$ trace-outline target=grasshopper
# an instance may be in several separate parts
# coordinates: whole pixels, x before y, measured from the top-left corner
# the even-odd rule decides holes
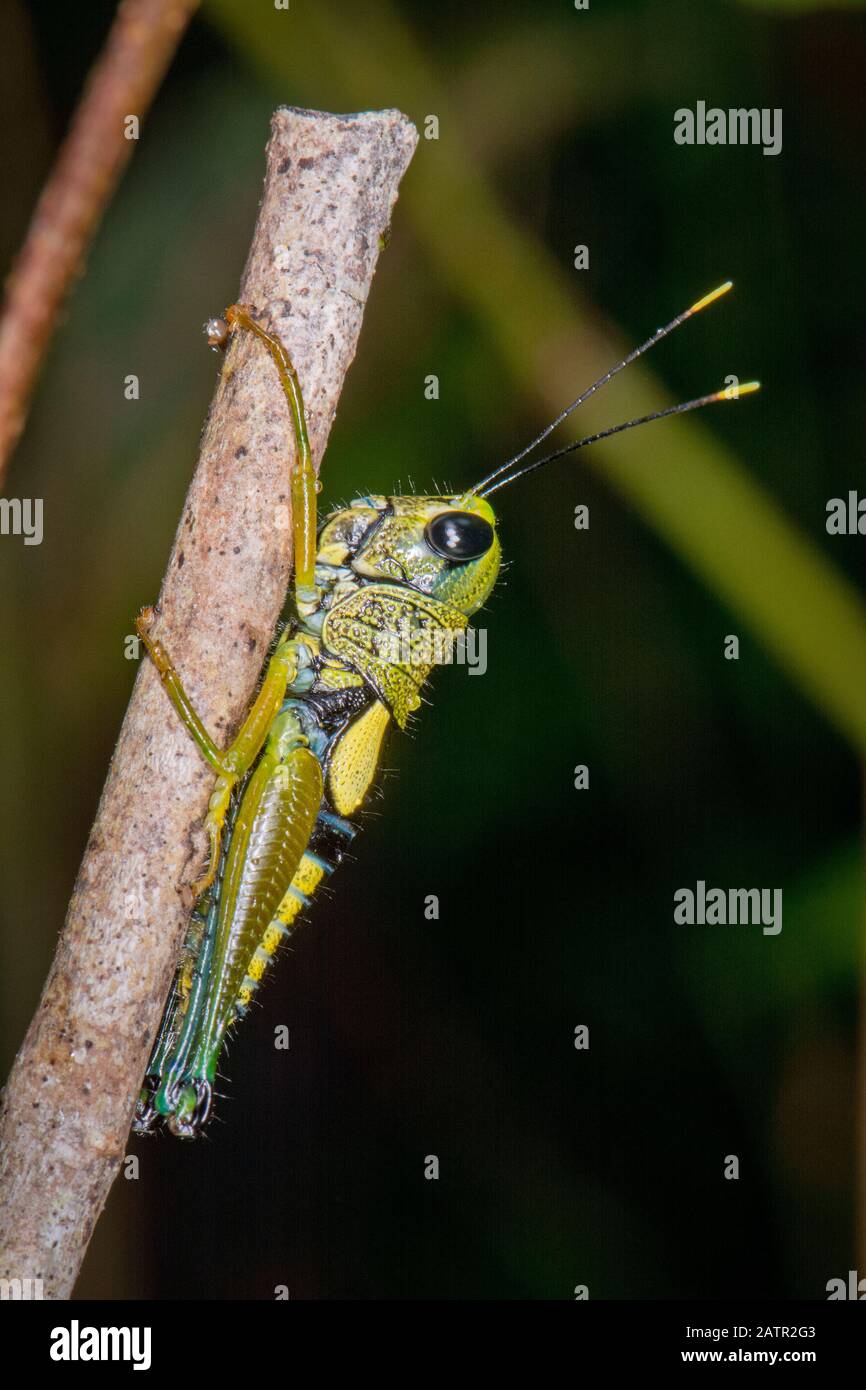
[[[361,496],[317,525],[317,488],[298,377],[284,345],[240,304],[206,326],[211,343],[221,347],[238,331],[253,334],[273,360],[291,415],[295,448],[290,470],[295,571],[286,619],[281,625],[254,702],[230,747],[220,750],[195,711],[168,651],[152,633],[155,611],[145,608],[136,627],[173,706],[216,776],[205,821],[209,848],[208,869],[198,882],[185,943],[138,1102],[133,1129],[146,1133],[162,1124],[182,1139],[198,1136],[212,1114],[218,1063],[228,1032],[246,1011],[281,942],[290,935],[318,886],[333,872],[357,831],[353,822],[374,780],[389,725],[405,729],[444,642],[450,648],[495,588],[501,557],[496,517],[488,499],[494,492],[530,472],[613,433],[756,390],[758,382],[729,388],[618,425],[525,463],[527,456],[587,398],[671,331],[732,288],[727,281],[656,332],[579,396],[525,448],[461,494],[440,496]]]

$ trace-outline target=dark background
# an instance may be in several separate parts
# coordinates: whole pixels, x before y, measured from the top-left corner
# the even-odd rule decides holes
[[[866,1262],[856,1215],[866,1167],[856,1020],[864,979],[861,754],[866,745],[866,541],[825,534],[826,501],[861,485],[865,22],[857,6],[669,1],[482,5],[293,0],[288,14],[261,0],[212,0],[193,25],[150,116],[49,359],[8,494],[45,499],[45,543],[0,546],[0,867],[2,1048],[8,1067],[39,995],[135,672],[122,653],[137,607],[156,596],[217,370],[198,325],[234,297],[258,201],[269,112],[280,102],[340,110],[399,105],[418,123],[439,114],[440,141],[421,141],[398,205],[323,470],[325,503],[404,482],[467,484],[517,448],[617,354],[728,275],[737,289],[586,410],[586,429],[720,386],[728,372],[763,378],[763,394],[688,422],[663,423],[551,468],[498,497],[508,571],[487,612],[489,672],[442,671],[413,738],[393,741],[382,791],[362,837],[232,1045],[220,1117],[201,1144],[129,1141],[141,1178],[115,1184],[78,1289],[86,1297],[269,1298],[284,1284],[295,1298],[569,1298],[580,1283],[596,1298],[824,1297],[826,1281]],[[3,3],[0,244],[12,256],[113,11],[111,4]],[[784,152],[674,145],[673,111],[702,99],[710,105],[783,107]],[[784,928],[674,926],[673,892],[702,878],[710,885],[784,888]],[[141,400],[123,400],[126,373],[141,375]],[[290,1027],[291,1051],[274,1052],[273,1028]],[[573,790],[575,764],[590,765],[590,790]],[[574,244],[589,244],[590,270],[573,269]],[[590,531],[574,531],[576,504],[590,506]],[[426,374],[440,376],[440,401],[423,399]],[[590,1051],[573,1049],[576,1025],[590,1026]],[[740,1181],[722,1177],[727,1154],[740,1156]],[[721,655],[729,633],[740,635],[740,661]],[[424,920],[424,898],[439,895],[440,921]],[[423,1179],[427,1154],[439,1155],[440,1181]]]

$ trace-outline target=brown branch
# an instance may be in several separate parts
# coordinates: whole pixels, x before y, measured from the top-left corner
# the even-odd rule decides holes
[[[49,978],[7,1086],[0,1137],[0,1278],[43,1278],[46,1297],[68,1297],[95,1222],[123,1156],[131,1115],[180,946],[186,915],[178,885],[188,883],[200,863],[201,845],[189,832],[204,811],[213,779],[173,712],[149,662],[142,662]],[[157,631],[176,660],[191,696],[217,738],[224,740],[245,711],[283,601],[290,569],[290,536],[279,518],[288,501],[287,464],[292,446],[286,407],[270,359],[249,338],[234,341],[225,362],[163,585]],[[239,296],[281,335],[295,362],[305,391],[314,457],[321,458],[343,381],[354,351],[381,238],[418,135],[398,111],[339,117],[283,108],[274,117],[263,200]]]
[[[102,52],[91,73],[76,114],[39,201],[21,251],[9,277],[0,318],[0,489],[4,483],[9,461],[25,423],[33,390],[66,294],[79,272],[96,228],[137,141],[125,137],[124,123],[126,116],[144,117],[197,5],[199,0],[123,0]]]

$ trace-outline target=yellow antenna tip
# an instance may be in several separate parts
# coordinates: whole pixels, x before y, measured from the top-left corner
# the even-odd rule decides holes
[[[704,296],[691,306],[687,312],[691,315],[697,313],[711,304],[728,292],[733,286],[733,282],[728,280]]]
[[[734,385],[735,384],[728,385],[716,392],[711,399],[715,401],[736,400],[742,396],[757,392],[761,387],[760,381],[751,381],[746,383]]]

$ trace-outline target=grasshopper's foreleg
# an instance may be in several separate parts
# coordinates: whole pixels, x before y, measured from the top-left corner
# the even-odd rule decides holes
[[[315,582],[317,519],[317,482],[310,448],[302,393],[298,375],[286,349],[279,339],[254,320],[246,307],[235,304],[226,309],[225,321],[231,331],[239,329],[253,333],[265,346],[275,363],[291,415],[295,440],[295,458],[290,471],[293,529],[295,602],[299,616],[303,617],[318,605],[318,597]]]
[[[209,865],[205,876],[191,886],[198,897],[213,882],[219,860],[222,830],[234,788],[249,770],[257,757],[285,697],[286,688],[295,678],[298,668],[298,654],[296,641],[288,636],[281,639],[272,656],[256,699],[236,737],[228,749],[221,751],[207,730],[185,690],[180,677],[163,644],[149,634],[155,614],[153,608],[145,608],[136,622],[137,630],[158,671],[165,689],[181,720],[205,758],[218,775],[210,800],[205,826],[209,842]]]

